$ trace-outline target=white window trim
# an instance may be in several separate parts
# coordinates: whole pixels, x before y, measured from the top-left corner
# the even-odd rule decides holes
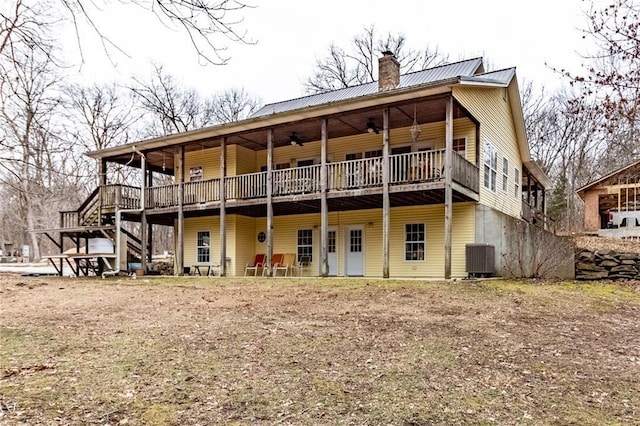
[[[427,140],[425,141],[416,142],[416,143],[412,145],[412,149],[411,147],[412,152],[416,152],[428,150],[434,150],[436,145],[436,141],[434,140]]]
[[[317,157],[313,156],[315,157],[308,157],[293,159],[291,159],[290,164],[293,167],[299,167],[298,164],[305,161],[313,160],[313,165],[317,165],[321,163],[321,157]]]
[[[299,252],[300,247],[310,247],[311,251],[309,255],[312,261],[315,260],[314,248],[315,234],[313,228],[309,228],[305,227],[306,228],[299,228],[296,232],[296,254],[297,258],[301,257],[300,254],[300,250]],[[300,245],[299,242],[299,235],[300,231],[310,231],[311,239],[311,244],[309,245]]]
[[[451,139],[453,140],[460,139],[464,140],[464,147],[465,145],[464,154],[465,159],[466,157],[468,143],[467,138],[466,136],[457,136],[453,135],[455,136]],[[456,151],[454,150],[454,152],[458,152]]]
[[[516,166],[514,169],[514,196],[516,199],[520,198],[520,193],[521,175],[520,171]]]
[[[426,262],[427,255],[426,250],[427,245],[426,243],[427,227],[426,223],[422,222],[408,222],[404,224],[404,246],[403,261],[410,263],[422,263]],[[423,225],[423,241],[407,241],[407,231],[406,229],[407,225]],[[423,252],[422,259],[411,259],[407,260],[407,244],[414,243],[419,243],[422,242],[423,246]]]
[[[503,192],[508,193],[509,189],[508,180],[509,182],[509,161],[507,157],[503,157],[502,186]]]
[[[483,186],[490,191],[494,193],[497,191],[497,163],[498,151],[496,147],[492,143],[487,140],[485,140],[483,144],[483,162],[482,160],[484,177],[483,182]],[[489,167],[489,186],[485,185],[486,174],[485,167]],[[491,162],[495,157],[495,163],[492,168]],[[489,155],[489,164],[487,164],[487,155]],[[493,177],[493,186],[492,181],[491,177]]]
[[[212,232],[209,230],[197,230],[196,233],[196,263],[210,263],[211,261],[212,256],[211,249],[211,236]],[[208,235],[209,241],[208,245],[198,245],[198,235],[201,233],[207,233]],[[209,250],[209,260],[207,261],[202,261],[200,260],[199,251],[201,248],[208,248]]]

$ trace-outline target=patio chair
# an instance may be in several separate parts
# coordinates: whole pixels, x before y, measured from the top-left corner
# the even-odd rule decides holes
[[[310,268],[311,264],[311,257],[309,256],[301,256],[298,261],[292,266],[292,270],[296,271],[295,272],[295,275],[300,276],[302,276],[304,271],[305,271]]]
[[[247,276],[247,272],[251,270],[252,271],[254,272],[252,276],[257,276],[258,274],[258,270],[260,270],[262,274],[265,264],[264,266],[266,255],[264,254],[256,254],[254,260],[252,264],[247,263],[245,267],[244,275]]]
[[[283,255],[282,263],[273,266],[273,276],[277,276],[279,270],[284,272],[283,276],[287,277],[289,269],[293,269],[296,259],[296,255],[292,253],[288,253]]]
[[[278,253],[280,254],[273,254],[271,259],[271,263],[266,265],[265,266],[262,271],[263,276],[267,276],[273,273],[274,269],[274,268],[283,263],[283,260],[284,254]]]

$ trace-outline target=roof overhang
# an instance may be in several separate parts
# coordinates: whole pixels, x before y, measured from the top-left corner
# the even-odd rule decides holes
[[[90,157],[98,159],[131,153],[134,148],[142,152],[170,146],[196,142],[200,140],[222,139],[227,136],[247,132],[271,128],[289,123],[321,118],[337,114],[344,114],[349,112],[391,104],[423,97],[427,97],[451,92],[451,87],[459,82],[459,78],[457,77],[432,83],[386,91],[340,101],[257,117],[224,124],[207,127],[186,132],[135,142],[101,150],[92,151],[85,154]]]
[[[583,186],[583,187],[577,189],[576,192],[580,197],[580,198],[584,199],[585,193],[589,190],[596,186],[617,175],[628,170],[629,169],[634,167],[640,164],[640,160],[637,160],[600,178]]]

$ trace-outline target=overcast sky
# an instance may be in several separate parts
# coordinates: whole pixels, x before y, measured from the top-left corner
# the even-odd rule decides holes
[[[492,69],[516,66],[520,82],[526,80],[552,88],[558,86],[559,78],[547,65],[578,70],[581,62],[578,52],[590,50],[579,30],[587,25],[584,11],[592,2],[581,0],[548,0],[526,1],[513,0],[403,1],[365,1],[327,0],[312,2],[293,0],[254,1],[257,7],[243,11],[244,21],[240,25],[256,43],[251,45],[228,44],[229,65],[202,67],[184,36],[155,23],[144,13],[131,6],[121,6],[101,15],[100,26],[129,56],[114,54],[115,67],[106,60],[100,48],[91,44],[90,37],[84,37],[85,64],[81,73],[84,82],[126,81],[132,74],[144,78],[149,76],[152,62],[163,64],[171,74],[207,95],[233,87],[242,87],[267,103],[303,96],[303,82],[311,73],[316,59],[324,56],[330,43],[346,46],[351,38],[373,23],[380,33],[404,33],[411,47],[420,48],[428,45],[448,54],[451,61],[478,56],[487,58]]]

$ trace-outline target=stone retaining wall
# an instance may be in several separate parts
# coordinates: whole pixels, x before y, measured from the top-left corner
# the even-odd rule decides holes
[[[616,279],[640,279],[640,253],[617,252],[612,250],[598,250],[594,251],[586,249],[580,249],[576,254],[575,268],[576,279],[581,280]]]

